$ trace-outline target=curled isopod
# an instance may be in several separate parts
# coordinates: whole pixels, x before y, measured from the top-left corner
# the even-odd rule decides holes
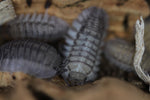
[[[106,33],[107,25],[107,15],[103,9],[98,8],[94,7],[91,7],[83,11],[73,23],[72,28],[70,28],[67,34],[64,47],[65,50],[64,50],[63,54],[65,57],[66,58],[64,66],[68,70],[62,74],[62,75],[66,81],[71,83],[71,85],[81,85],[85,83],[86,82],[95,80],[97,76],[97,72],[99,71],[98,65],[100,64],[100,57],[102,41]]]
[[[135,45],[124,40],[118,39],[113,39],[115,40],[110,40],[106,43],[104,51],[105,55],[106,58],[112,63],[124,70],[129,71],[133,71],[134,69],[133,62],[135,51]],[[150,52],[149,52],[146,50],[145,50],[142,61],[141,66],[145,72],[149,72],[150,70]]]
[[[53,41],[63,38],[64,34],[66,34],[69,26],[68,25],[66,22],[61,19],[54,16],[49,16],[47,13],[43,14],[38,14],[34,13],[33,15],[27,14],[28,15],[23,15],[23,14],[19,16],[14,20],[9,23],[8,24],[10,30],[9,30],[12,37],[16,39],[16,38],[23,39],[21,38],[30,39],[37,39],[47,41]]]
[[[61,62],[61,59],[59,55],[55,49],[51,46],[45,43],[39,42],[32,40],[15,40],[17,41],[12,41],[1,46],[0,49],[0,71],[15,72],[20,71],[33,76],[40,78],[50,78],[56,75],[59,70],[60,72],[60,68],[59,66]]]

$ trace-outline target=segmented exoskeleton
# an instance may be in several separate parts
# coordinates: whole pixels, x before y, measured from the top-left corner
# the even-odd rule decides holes
[[[117,66],[124,70],[129,71],[134,70],[133,62],[133,58],[135,53],[135,45],[127,42],[127,41],[119,39],[113,39],[115,40],[110,40],[106,43],[104,53],[105,51],[105,55],[108,60],[112,63],[113,63]],[[150,53],[146,50],[145,50],[142,61],[141,66],[145,72],[149,72],[150,70]]]
[[[49,41],[57,40],[63,37],[67,32],[68,28],[68,24],[64,21],[61,19],[54,16],[49,16],[46,12],[43,16],[43,14],[38,14],[34,13],[32,16],[31,14],[23,15],[23,14],[19,16],[14,20],[7,24],[11,27],[9,28],[11,36],[16,39],[17,38],[27,38],[27,39],[29,38],[42,40]]]
[[[97,73],[99,70],[98,66],[100,63],[100,57],[102,40],[106,33],[107,23],[107,16],[104,10],[99,8],[94,7],[90,7],[82,12],[79,16],[73,23],[72,28],[70,28],[66,37],[66,45],[64,45],[65,50],[64,53],[65,58],[66,56],[66,61],[65,68],[68,70],[61,76],[63,76],[65,80],[69,81],[73,85],[77,85],[82,84],[86,82],[95,80],[96,76],[97,78]]]
[[[0,71],[16,72],[19,71],[26,73],[30,75],[32,75],[36,77],[43,78],[50,78],[54,76],[59,70],[59,66],[61,62],[61,59],[59,55],[55,49],[51,46],[45,43],[29,40],[15,40],[17,41],[12,41],[1,46],[0,49]]]

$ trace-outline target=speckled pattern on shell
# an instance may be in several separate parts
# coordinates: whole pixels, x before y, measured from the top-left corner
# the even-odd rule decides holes
[[[59,70],[59,66],[61,62],[61,59],[59,55],[55,49],[51,46],[45,43],[39,42],[32,40],[15,40],[17,41],[12,41],[1,46],[0,49],[0,71],[13,72],[20,71],[36,77],[43,78],[50,78],[56,75],[58,70]]]
[[[113,39],[115,40],[110,40],[106,43],[104,51],[105,55],[106,58],[112,63],[124,70],[129,71],[134,70],[133,61],[133,59],[135,51],[135,45],[124,40],[120,39]],[[141,66],[145,72],[150,72],[150,53],[146,50],[145,50],[142,60]]]
[[[43,14],[38,14],[34,13],[32,16],[31,14],[23,15],[23,14],[19,16],[14,20],[7,24],[10,26],[9,30],[12,37],[16,39],[16,38],[23,39],[21,38],[25,39],[24,38],[30,39],[29,38],[42,40],[49,41],[53,41],[63,38],[63,37],[67,32],[69,26],[66,22],[61,19],[54,16],[49,16],[47,13]]]
[[[99,71],[98,65],[100,64],[100,58],[102,41],[105,35],[106,35],[107,23],[107,15],[103,9],[98,8],[94,7],[90,7],[90,8],[84,10],[73,23],[71,28],[69,30],[65,40],[66,44],[64,46],[64,56],[66,57],[66,61],[65,68],[68,70],[61,76],[63,76],[65,80],[69,81],[73,85],[78,85],[83,84],[86,82],[95,80],[97,76],[97,72]]]

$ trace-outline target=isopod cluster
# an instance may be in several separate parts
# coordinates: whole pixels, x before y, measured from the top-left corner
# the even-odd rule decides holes
[[[61,75],[65,78],[64,79],[70,82],[75,85],[83,84],[86,82],[95,80],[97,77],[97,72],[99,71],[99,67],[98,66],[100,63],[100,58],[102,41],[105,35],[106,35],[107,23],[107,16],[106,12],[102,9],[94,7],[91,7],[83,11],[73,23],[67,34],[65,41],[64,49],[65,49],[63,53],[65,57],[65,63],[64,67],[68,70]]]
[[[57,75],[64,79],[65,82],[70,86],[82,85],[88,82],[95,81],[99,76],[102,77],[104,69],[100,68],[105,67],[110,73],[109,67],[101,65],[102,52],[107,61],[115,65],[121,69],[125,71],[137,71],[135,66],[132,65],[135,60],[134,57],[137,58],[135,53],[135,45],[126,41],[122,39],[116,39],[105,41],[104,39],[107,34],[108,24],[108,16],[104,9],[95,7],[90,7],[82,11],[77,18],[73,21],[71,26],[66,22],[60,18],[48,14],[48,9],[51,5],[53,3],[52,7],[62,7],[63,10],[65,7],[80,3],[81,2],[85,2],[88,0],[45,0],[45,4],[44,6],[46,10],[44,14],[39,14],[35,12],[31,14],[29,13],[16,16],[13,11],[12,15],[14,19],[10,21],[4,25],[7,34],[1,34],[0,38],[3,38],[3,35],[13,40],[6,43],[0,46],[0,72],[7,72],[11,73],[18,72],[22,72],[31,76],[44,79],[50,79]],[[149,69],[150,61],[150,36],[149,34],[150,18],[145,20],[145,24],[146,24],[144,40],[146,49],[143,56],[141,64],[142,69],[144,74],[150,74],[150,67]],[[7,4],[4,3],[5,8],[0,10],[4,10],[12,8],[8,4],[12,4],[10,0],[1,0],[0,5],[5,1]],[[26,5],[28,8],[32,6],[32,0],[26,0]],[[125,17],[123,23],[125,27],[128,23],[126,16]],[[0,27],[3,30],[1,32],[5,33],[3,27]],[[83,5],[78,5],[75,7],[82,6]],[[0,22],[0,26],[2,22],[1,19]],[[142,28],[145,26],[142,24]],[[137,64],[134,63],[134,65],[139,65]],[[60,14],[65,14],[64,12]],[[3,40],[8,40],[7,38]],[[140,44],[144,47],[142,43]],[[138,45],[136,49],[137,50]]]
[[[50,16],[46,13],[44,14],[40,14],[34,13],[33,15],[29,14],[25,15],[23,14],[19,16],[15,19],[8,23],[9,28],[9,32],[14,39],[35,39],[47,41],[52,41],[61,39],[67,32],[69,26],[68,25],[66,22],[59,18],[54,16]]]
[[[43,14],[38,14],[36,13],[32,14],[20,15],[15,19],[6,24],[9,26],[9,33],[14,39],[18,39],[5,44],[0,47],[0,70],[6,72],[13,72],[20,71],[33,76],[40,78],[51,78],[59,74],[63,77],[66,82],[72,85],[81,85],[85,83],[90,81],[94,81],[97,77],[97,73],[99,70],[102,48],[103,40],[106,35],[108,24],[108,17],[106,13],[103,9],[95,7],[89,7],[83,11],[73,23],[71,28],[67,23],[61,19],[54,16],[49,16],[47,13]],[[63,57],[61,57],[59,53],[50,45],[38,40],[44,40],[45,42],[54,41],[61,39],[62,38],[64,39],[64,43],[62,46],[61,52]],[[29,0],[28,2],[30,7],[31,0]]]

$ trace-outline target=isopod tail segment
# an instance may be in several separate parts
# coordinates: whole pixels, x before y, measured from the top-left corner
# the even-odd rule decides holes
[[[99,70],[100,58],[102,42],[104,37],[105,37],[107,28],[108,26],[108,18],[106,13],[103,9],[95,7],[91,7],[84,10],[73,23],[71,28],[69,29],[67,34],[65,38],[64,50],[63,53],[64,57],[68,60],[68,63],[66,63],[65,68],[68,70],[62,74],[62,75],[64,79],[69,81],[73,85],[81,85],[85,83],[90,81],[94,81],[97,77],[97,73]]]

